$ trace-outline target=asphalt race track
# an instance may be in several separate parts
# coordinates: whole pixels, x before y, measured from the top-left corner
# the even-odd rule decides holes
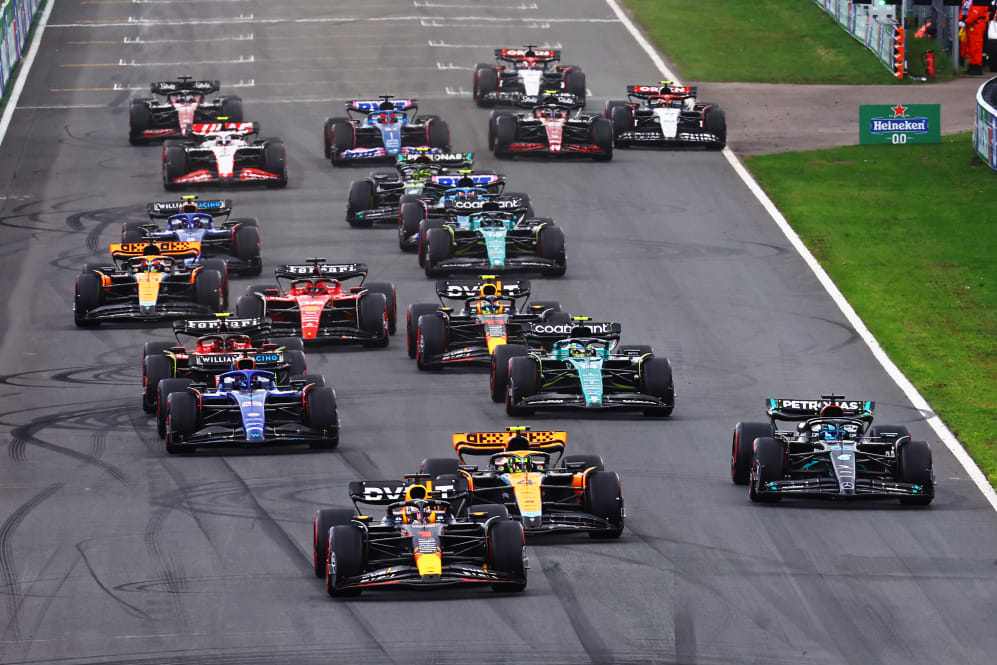
[[[91,2],[64,0],[56,4],[0,154],[0,282],[2,286],[0,369],[0,662],[9,663],[243,664],[248,663],[640,663],[796,665],[993,664],[995,655],[997,517],[942,444],[933,445],[938,497],[928,509],[902,508],[896,503],[755,505],[729,479],[730,432],[736,420],[761,418],[764,397],[811,397],[830,390],[877,402],[877,422],[907,424],[919,439],[933,436],[719,152],[618,151],[612,163],[529,161],[501,162],[512,189],[532,191],[538,214],[555,216],[567,231],[569,265],[566,278],[535,281],[535,297],[560,300],[570,312],[623,322],[627,343],[649,343],[673,361],[679,400],[673,418],[659,422],[637,416],[536,418],[528,424],[568,430],[570,452],[600,452],[623,480],[628,520],[619,542],[563,537],[529,544],[530,585],[524,594],[499,595],[487,590],[370,593],[349,602],[333,602],[311,573],[311,517],[316,506],[347,506],[346,483],[356,478],[392,478],[415,470],[423,457],[449,455],[450,433],[513,425],[487,395],[486,373],[419,373],[398,335],[386,350],[336,349],[309,353],[310,371],[322,372],[338,392],[344,434],[337,452],[248,451],[169,458],[139,403],[141,341],[169,338],[164,327],[73,328],[73,282],[83,262],[105,256],[124,219],[140,219],[145,201],[162,199],[160,147],[127,144],[128,99],[153,81],[184,74],[221,79],[224,91],[243,95],[247,117],[287,142],[291,183],[286,190],[223,190],[240,212],[261,218],[265,268],[314,256],[369,263],[372,279],[395,281],[400,305],[433,301],[432,287],[411,256],[399,253],[392,228],[350,229],[343,219],[347,185],[371,168],[333,169],[321,154],[321,126],[348,98],[389,93],[422,99],[421,109],[449,120],[455,150],[475,150],[480,167],[496,164],[486,149],[486,114],[470,100],[471,68],[499,45],[562,44],[566,62],[586,69],[593,110],[631,84],[661,78],[603,0],[375,0],[365,3],[151,0]]]

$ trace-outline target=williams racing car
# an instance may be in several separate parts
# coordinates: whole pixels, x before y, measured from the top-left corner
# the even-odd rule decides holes
[[[150,89],[152,94],[165,97],[165,104],[155,98],[135,98],[130,101],[129,126],[129,140],[133,145],[173,136],[184,136],[188,134],[192,125],[216,122],[222,117],[232,122],[243,122],[242,98],[235,96],[218,97],[208,102],[205,97],[220,90],[220,82],[204,80],[197,81],[188,76],[181,76],[175,81],[152,82]]]
[[[441,304],[420,303],[409,305],[407,312],[407,344],[409,356],[415,359],[420,370],[440,369],[446,366],[490,365],[493,352],[502,345],[515,342],[525,343],[523,328],[533,322],[565,322],[570,320],[558,302],[536,302],[526,305],[530,295],[530,283],[526,280],[503,282],[492,276],[483,276],[478,280],[448,280],[436,282],[436,290]]]
[[[874,402],[845,399],[843,395],[825,395],[818,399],[767,399],[768,422],[740,422],[735,426],[731,451],[731,477],[734,484],[748,484],[750,500],[758,502],[777,502],[783,497],[838,499],[873,498],[898,498],[901,504],[928,505],[934,497],[934,486],[931,449],[926,441],[913,440],[906,425],[872,425]],[[797,423],[794,429],[779,429],[777,425],[782,422]]]
[[[346,103],[346,109],[350,117],[333,117],[326,120],[323,132],[323,140],[325,155],[334,166],[374,161],[394,160],[397,155],[419,154],[428,150],[441,153],[450,151],[450,131],[446,122],[434,115],[418,116],[418,105],[414,99],[394,100],[391,95],[382,95],[380,100],[353,100]]]
[[[222,183],[261,183],[274,187],[284,187],[287,183],[286,151],[283,141],[277,138],[249,139],[260,132],[258,122],[224,122],[219,123],[193,125],[192,130],[184,139],[170,139],[164,143],[162,161],[164,189],[174,190],[197,184]]]
[[[356,481],[350,483],[349,493],[357,509],[322,509],[317,511],[313,523],[313,559],[315,576],[325,579],[327,593],[332,597],[358,596],[366,589],[403,587],[422,590],[459,585],[488,585],[498,592],[520,592],[526,588],[528,564],[522,524],[510,519],[503,505],[479,505],[471,512],[456,510],[449,497],[466,500],[466,491],[456,498],[453,493],[456,476],[437,484],[424,474],[415,474],[402,481]],[[386,506],[385,514],[380,520],[361,512],[359,504]],[[439,491],[440,484],[449,486],[450,491]]]
[[[238,317],[271,319],[274,333],[284,337],[291,336],[300,337],[307,342],[358,342],[365,346],[386,347],[395,329],[396,313],[396,297],[394,285],[390,283],[365,283],[368,272],[365,264],[328,264],[324,258],[310,258],[307,265],[282,265],[275,269],[276,284],[251,285],[235,304]],[[345,287],[343,281],[357,278],[361,280],[359,286]]]
[[[675,401],[671,363],[666,358],[654,355],[651,347],[644,345],[618,345],[621,326],[617,323],[596,323],[581,319],[568,324],[534,323],[527,333],[528,337],[544,340],[533,348],[509,344],[505,401],[508,416],[531,415],[537,410],[580,409],[585,410],[612,410],[639,409],[647,416],[665,417],[671,415]]]
[[[718,105],[697,101],[697,87],[681,87],[665,81],[657,85],[633,85],[626,87],[629,101],[611,100],[606,103],[604,116],[611,121],[616,147],[695,145],[712,149],[722,149],[726,144],[727,131],[725,113]]]
[[[585,74],[578,66],[559,66],[561,52],[557,49],[539,49],[532,45],[521,48],[495,49],[496,64],[482,63],[475,66],[473,78],[473,98],[480,107],[489,107],[505,105],[534,105],[540,102],[543,95],[553,91],[563,96],[571,104],[585,105],[587,91]]]
[[[563,532],[588,532],[592,538],[618,538],[624,529],[624,505],[619,474],[605,470],[601,456],[588,454],[563,456],[567,432],[533,431],[523,427],[513,427],[503,432],[479,432],[454,434],[453,443],[458,458],[431,458],[423,460],[421,472],[441,482],[457,477],[456,492],[468,488],[470,505],[465,509],[474,512],[478,503],[505,505],[512,518],[522,523],[527,536]],[[488,456],[487,464],[467,465],[464,456]]]
[[[127,320],[147,321],[210,314],[223,310],[228,287],[226,277],[221,273],[225,263],[215,259],[222,266],[206,261],[198,265],[188,265],[188,260],[201,255],[200,243],[195,242],[164,242],[160,243],[111,244],[110,249],[113,265],[87,264],[76,281],[75,291],[74,322],[79,327],[97,326],[106,321]]]
[[[545,97],[542,103],[525,113],[492,112],[489,121],[488,142],[496,157],[505,158],[521,154],[556,156],[577,156],[590,157],[598,161],[610,161],[613,154],[613,126],[611,121],[601,116],[580,113],[580,107],[567,102],[561,95]]]

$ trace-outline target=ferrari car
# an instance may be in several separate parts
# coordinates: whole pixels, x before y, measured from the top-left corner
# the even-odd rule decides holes
[[[379,100],[353,100],[345,104],[348,116],[327,118],[323,131],[323,140],[325,155],[334,166],[374,161],[394,160],[397,155],[419,154],[427,150],[440,153],[450,152],[450,131],[446,122],[434,115],[418,116],[418,104],[415,99],[394,100],[392,95],[382,95]]]
[[[496,157],[506,158],[521,154],[552,156],[575,156],[590,157],[597,161],[610,161],[613,154],[613,126],[611,121],[601,116],[581,113],[581,107],[567,103],[563,96],[547,96],[536,106],[526,113],[492,112],[489,121],[488,141]]]
[[[165,103],[153,97],[132,99],[129,108],[129,141],[134,145],[174,136],[187,136],[193,125],[216,122],[221,118],[234,122],[243,122],[242,98],[235,96],[223,96],[207,101],[207,96],[219,91],[221,82],[214,80],[194,80],[188,76],[180,76],[177,80],[154,82],[149,86],[152,94],[165,98]]]
[[[528,280],[502,281],[491,275],[483,275],[479,280],[445,280],[436,282],[436,291],[441,304],[419,303],[409,305],[407,312],[407,345],[409,356],[415,359],[420,370],[433,370],[449,366],[490,365],[493,351],[501,345],[519,341],[525,344],[523,332],[524,326],[533,322],[570,320],[558,302],[539,301],[529,304],[530,284]]]
[[[902,505],[928,505],[935,495],[931,448],[926,441],[913,440],[907,427],[902,425],[872,425],[875,402],[847,399],[842,395],[828,394],[816,399],[776,398],[766,400],[768,422],[739,422],[734,429],[731,451],[731,477],[734,484],[749,485],[749,498],[756,502],[777,502],[783,497],[817,498],[822,499],[897,498]],[[796,423],[794,428],[780,429],[779,423]]]
[[[261,240],[258,222],[255,218],[229,219],[234,203],[230,200],[200,201],[194,196],[184,196],[180,201],[150,202],[146,207],[150,222],[127,221],[122,224],[121,243],[176,242],[194,241],[200,243],[202,257],[222,257],[226,271],[244,275],[259,275],[262,269],[261,251]],[[165,220],[165,225],[160,225],[160,220]],[[196,262],[201,256],[190,260]]]
[[[123,320],[146,321],[210,314],[224,309],[227,281],[217,264],[205,261],[198,265],[188,265],[187,260],[201,255],[200,243],[195,242],[163,242],[157,243],[111,244],[110,249],[112,265],[87,263],[75,283],[74,322],[79,327],[99,326],[102,322]]]
[[[523,48],[507,48],[494,50],[497,64],[481,63],[475,66],[473,78],[473,98],[480,107],[490,107],[504,105],[525,105],[536,104],[546,92],[552,90],[564,96],[570,103],[584,106],[587,93],[586,76],[578,66],[563,66],[559,64],[562,52],[558,49],[541,49],[530,45]]]
[[[475,512],[477,503],[505,505],[512,519],[521,522],[527,536],[567,532],[588,532],[592,538],[618,538],[624,529],[624,505],[619,474],[606,470],[602,458],[592,454],[564,456],[566,431],[531,431],[525,427],[510,427],[506,431],[459,433],[453,435],[453,445],[458,458],[429,458],[422,461],[421,473],[448,483],[450,478],[458,478],[454,491],[463,490],[465,482],[469,492],[467,511]],[[464,456],[486,456],[486,465],[469,465]]]
[[[253,358],[238,358],[234,364],[234,369],[219,376],[216,387],[192,383],[183,390],[172,392],[167,399],[166,411],[165,446],[168,454],[192,452],[199,447],[266,446],[294,444],[305,444],[314,449],[330,449],[338,446],[340,426],[334,391],[309,377],[278,387],[274,373],[255,369]]]
[[[699,102],[697,98],[697,88],[677,86],[666,80],[657,85],[631,85],[627,87],[628,101],[616,100],[607,101],[604,114],[611,122],[616,147],[695,145],[712,149],[723,149],[726,144],[726,120],[724,111],[715,104]]]
[[[528,563],[522,524],[509,519],[508,511],[501,505],[479,506],[472,512],[457,511],[427,476],[417,474],[400,481],[353,481],[348,488],[356,509],[322,509],[317,511],[313,523],[313,558],[315,576],[325,579],[328,596],[336,598],[360,595],[364,590],[377,588],[396,589],[400,587],[423,590],[462,585],[488,585],[498,592],[522,592],[527,586]],[[386,506],[385,515],[380,519],[361,513],[360,504]]]
[[[671,415],[675,401],[671,363],[665,357],[655,356],[649,345],[619,345],[620,324],[607,322],[573,321],[567,324],[532,323],[527,336],[554,340],[540,348],[521,347],[509,349],[505,402],[507,415],[532,415],[537,410],[577,409],[590,411],[639,409],[647,416],[663,417]]]
[[[308,258],[308,264],[282,265],[275,269],[276,284],[251,285],[236,303],[236,315],[247,318],[270,318],[275,335],[300,337],[307,342],[358,342],[365,346],[387,346],[395,329],[396,311],[396,297],[394,285],[390,283],[365,283],[368,272],[366,264],[328,264],[324,258]],[[358,278],[359,285],[347,287],[342,282]]]
[[[286,151],[283,141],[278,138],[250,139],[259,132],[259,124],[251,122],[221,122],[208,124],[196,124],[184,139],[169,139],[164,143],[162,160],[164,189],[174,190],[197,184],[261,183],[274,187],[284,187],[287,183]]]

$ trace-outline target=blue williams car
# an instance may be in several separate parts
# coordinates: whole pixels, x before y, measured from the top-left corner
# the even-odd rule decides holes
[[[353,100],[345,104],[349,117],[334,117],[326,120],[323,132],[324,153],[334,166],[363,162],[393,160],[399,155],[418,154],[427,150],[437,152],[450,152],[450,132],[447,123],[436,116],[418,116],[418,105],[414,99],[395,100],[391,95],[382,95],[379,100]]]

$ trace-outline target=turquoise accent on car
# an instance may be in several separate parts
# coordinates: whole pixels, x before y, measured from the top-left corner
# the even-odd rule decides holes
[[[584,396],[586,404],[602,405],[604,391],[602,373],[603,359],[597,356],[580,358],[571,356],[568,360],[577,372]]]

